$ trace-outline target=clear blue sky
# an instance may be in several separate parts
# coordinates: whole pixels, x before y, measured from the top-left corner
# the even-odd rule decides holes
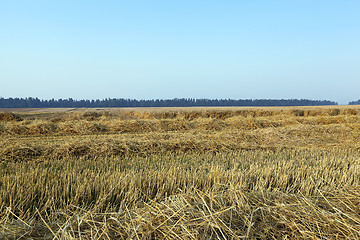
[[[144,99],[169,98],[200,98],[267,99],[294,98],[325,99],[337,101],[341,104],[360,99],[360,0],[290,0],[218,1],[213,0],[149,1],[94,1],[0,0],[0,97],[38,97],[43,99],[71,97],[75,99],[129,98]]]

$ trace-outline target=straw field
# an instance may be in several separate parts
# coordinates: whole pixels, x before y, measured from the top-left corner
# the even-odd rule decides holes
[[[360,106],[329,106],[327,107],[226,108],[93,109],[39,110],[0,113],[0,239],[360,239]]]

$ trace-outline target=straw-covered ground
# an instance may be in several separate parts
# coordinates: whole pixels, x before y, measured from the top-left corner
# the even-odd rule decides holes
[[[342,239],[360,239],[360,106],[331,106],[325,107],[249,108],[94,109],[38,110],[0,113],[0,239]]]

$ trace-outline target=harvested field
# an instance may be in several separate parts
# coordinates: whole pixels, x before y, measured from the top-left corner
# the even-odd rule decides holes
[[[0,238],[17,239],[240,239],[360,239],[360,106],[327,106],[321,107],[220,108],[75,109],[53,110],[49,109],[0,113],[0,212]]]

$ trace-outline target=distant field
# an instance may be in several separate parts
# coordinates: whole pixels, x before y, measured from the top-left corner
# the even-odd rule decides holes
[[[325,113],[327,110],[337,109],[341,111],[350,111],[352,110],[359,111],[360,106],[356,105],[336,105],[332,106],[309,106],[287,107],[155,107],[133,108],[0,108],[0,112],[11,112],[20,114],[24,116],[35,114],[47,115],[51,117],[52,115],[57,114],[76,112],[76,113],[85,112],[98,112],[102,113],[107,112],[114,116],[129,112],[145,113],[167,113],[198,112],[214,112],[218,111],[222,112],[227,111],[237,112],[242,111],[269,112],[268,111],[276,112],[276,114],[289,111],[291,112],[295,110],[302,110],[306,112],[313,112],[320,111]]]
[[[149,112],[156,111],[184,111],[201,110],[199,111],[206,110],[251,110],[249,109],[256,110],[261,110],[261,109],[265,110],[274,109],[272,110],[299,109],[309,110],[314,109],[330,109],[334,108],[345,109],[359,109],[359,105],[326,105],[324,106],[310,106],[280,107],[147,107],[139,108],[141,107],[133,108],[74,108],[0,108],[0,112],[14,112],[18,113],[25,112],[56,112],[79,111],[126,111],[130,110],[143,111],[151,111]]]
[[[228,107],[160,108],[36,109],[0,109],[0,238],[65,239],[308,239],[360,239],[360,106],[318,106],[314,107]]]
[[[75,108],[0,108],[0,112],[9,112],[22,113],[26,112],[30,113],[37,112],[53,112],[51,113],[58,112],[65,112],[75,110]]]

